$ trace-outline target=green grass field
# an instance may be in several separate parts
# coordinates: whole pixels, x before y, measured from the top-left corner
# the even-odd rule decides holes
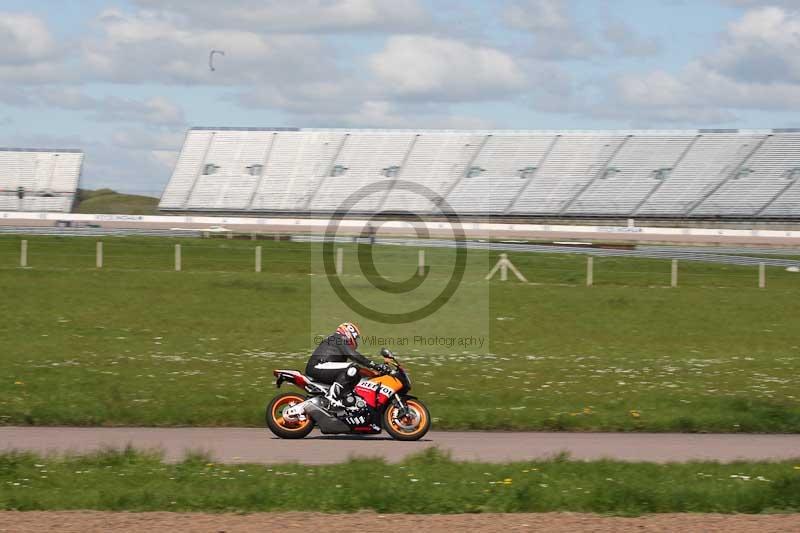
[[[800,431],[800,275],[769,267],[767,290],[758,290],[755,268],[682,263],[679,289],[669,289],[669,261],[595,258],[595,287],[584,287],[585,257],[574,255],[511,254],[511,258],[532,283],[483,281],[482,277],[498,257],[482,252],[471,253],[464,280],[451,301],[438,312],[415,325],[393,326],[364,319],[365,334],[410,341],[392,346],[413,376],[415,393],[429,404],[436,429],[549,429],[651,431]],[[29,269],[19,269],[19,236],[0,239],[0,423],[51,425],[262,425],[262,408],[274,393],[272,368],[303,368],[315,335],[327,333],[342,319],[357,318],[332,297],[319,263],[318,244],[214,239],[104,238],[105,268],[94,269],[94,238],[29,237]],[[361,300],[392,310],[433,295],[430,289],[408,297],[382,294],[357,274],[354,248],[345,246],[345,285]],[[377,269],[391,279],[406,279],[416,269],[416,250],[396,247],[375,247]],[[450,277],[452,251],[428,249],[429,281],[437,291]],[[469,336],[485,340],[484,346],[426,345],[413,341],[416,335]],[[184,272],[173,272],[173,243],[182,243]],[[253,273],[254,246],[263,246],[264,272]],[[362,351],[375,356],[380,346],[368,344]]]
[[[340,513],[368,509],[383,513],[536,512],[561,511],[632,515],[669,512],[776,513],[800,511],[800,465],[790,462],[735,463],[723,464],[708,462],[666,464],[610,462],[577,462],[561,456],[545,461],[502,464],[457,463],[433,449],[394,465],[376,459],[352,460],[344,464],[326,466],[280,465],[218,465],[201,455],[192,455],[179,464],[164,464],[157,455],[125,451],[107,451],[88,456],[61,458],[9,453],[0,455],[0,510],[47,510],[80,509],[142,511],[198,511],[207,512],[306,511],[313,496],[314,510]]]
[[[97,213],[108,214],[157,215],[159,199],[153,197],[118,193],[110,189],[101,189],[97,190],[80,190],[78,195],[79,203],[75,212],[93,214]]]

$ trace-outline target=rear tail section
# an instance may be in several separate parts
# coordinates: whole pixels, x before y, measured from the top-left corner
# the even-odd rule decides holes
[[[289,382],[310,393],[318,393],[323,394],[327,393],[328,386],[314,382],[308,377],[296,370],[285,370],[277,369],[272,371],[276,378],[276,386],[279,387],[285,382]]]
[[[276,386],[279,387],[285,382],[289,382],[301,388],[305,389],[310,382],[308,378],[298,371],[294,370],[279,370],[273,370],[273,374],[277,377]]]

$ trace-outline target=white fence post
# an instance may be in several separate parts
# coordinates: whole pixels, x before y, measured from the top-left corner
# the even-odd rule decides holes
[[[181,253],[181,245],[176,243],[175,248],[175,270],[176,272],[180,272],[182,268]]]
[[[27,267],[28,263],[27,259],[28,257],[28,240],[21,240],[20,259],[20,267]]]
[[[759,288],[763,289],[766,288],[766,280],[765,263],[761,262],[763,263],[759,263]]]
[[[341,248],[337,248],[336,255],[336,274],[340,276],[343,272],[343,249]]]
[[[587,264],[586,283],[587,287],[593,287],[593,257],[590,255],[587,259]]]
[[[96,244],[96,268],[101,269],[103,266],[103,242],[99,240]]]
[[[425,254],[424,250],[419,250],[418,253],[418,270],[417,275],[422,278],[425,274]]]
[[[678,285],[678,260],[674,259],[673,258],[671,268],[671,287],[675,289]]]
[[[262,270],[262,247],[258,245],[255,249],[255,272],[260,273]]]

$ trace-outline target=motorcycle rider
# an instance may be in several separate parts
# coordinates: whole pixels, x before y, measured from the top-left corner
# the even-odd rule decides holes
[[[332,384],[326,396],[330,406],[337,407],[344,407],[342,401],[353,388],[358,381],[358,364],[382,373],[387,373],[391,370],[388,365],[375,363],[356,350],[361,336],[360,328],[352,322],[344,322],[337,327],[334,333],[324,339],[313,352],[306,366],[306,374],[317,382]]]

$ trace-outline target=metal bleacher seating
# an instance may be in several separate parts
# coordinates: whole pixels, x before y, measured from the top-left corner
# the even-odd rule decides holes
[[[594,177],[603,172],[608,161],[625,140],[625,136],[601,134],[576,134],[574,135],[559,135],[547,157],[524,188],[510,212],[514,214],[557,214],[565,208],[573,197]]]
[[[344,132],[313,132],[302,136],[277,133],[273,136],[272,148],[252,200],[248,209],[259,211],[289,211],[296,212],[303,211],[310,201],[312,193],[332,171],[335,159],[344,138]]]
[[[401,180],[422,185],[434,195],[445,197],[450,187],[454,185],[467,174],[470,165],[487,135],[458,132],[424,132],[416,135],[416,140],[404,167],[399,170],[397,176]],[[417,213],[437,210],[434,199],[428,198],[416,191],[395,187],[388,192],[384,201],[383,208],[388,211],[411,211]]]
[[[455,212],[467,214],[503,214],[535,171],[554,140],[553,135],[505,134],[490,134],[479,155],[475,158],[471,172],[458,182],[447,197],[447,201]]]
[[[379,182],[390,183],[403,164],[405,156],[416,139],[414,134],[406,132],[394,133],[390,132],[373,134],[354,132],[346,135],[336,160],[336,167],[332,167],[330,174],[312,193],[309,209],[317,211],[330,211],[351,206],[343,205],[352,194],[357,195],[351,200],[353,209],[363,212],[378,210],[387,192]],[[371,184],[375,184],[374,190],[365,190],[361,195],[357,192]]]
[[[793,186],[796,178],[800,177],[800,134],[794,135],[770,136],[765,139],[759,150],[743,162],[740,168],[730,176],[717,192],[696,209],[695,213],[699,215],[711,215],[718,214],[736,216],[757,216],[770,209],[778,198],[783,197],[784,201],[789,198],[786,194]]]
[[[581,194],[577,195],[571,205],[565,210],[565,214],[571,215],[633,213],[647,198],[679,163],[682,156],[696,138],[696,135],[637,135],[629,138],[601,173],[596,174],[595,178]]]
[[[446,205],[458,214],[524,217],[800,217],[800,130],[565,131],[511,131],[389,130],[266,128],[196,128],[189,131],[173,175],[161,199],[162,212],[202,212],[322,214],[340,211],[346,199],[355,193],[357,200],[348,211],[362,215],[383,212],[410,212],[422,215],[441,214]],[[421,185],[434,196],[428,197],[408,188],[408,183]]]
[[[699,136],[691,149],[641,207],[636,211],[635,215],[690,215],[693,209],[709,195],[715,191],[718,185],[734,172],[758,145],[764,136],[727,133],[719,133]]]
[[[74,202],[82,168],[83,154],[80,150],[61,149],[0,148],[0,211],[63,212],[69,212]]]

